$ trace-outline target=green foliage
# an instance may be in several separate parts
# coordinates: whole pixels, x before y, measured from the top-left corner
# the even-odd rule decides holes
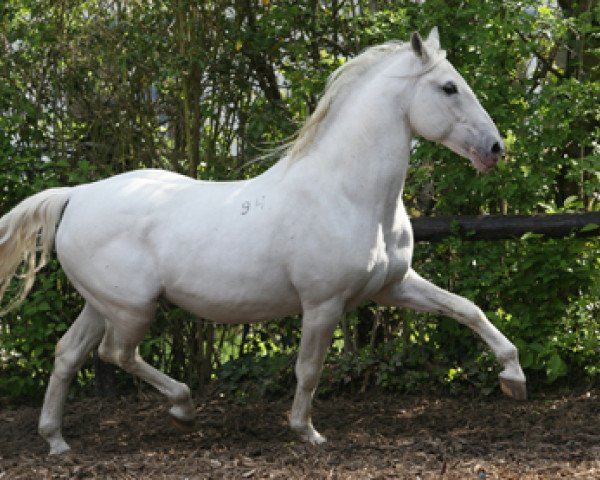
[[[82,302],[68,284],[64,275],[58,268],[58,264],[55,260],[49,265],[47,274],[39,278],[27,301],[17,313],[4,316],[0,325],[0,396],[24,397],[37,396],[45,385],[53,357],[56,343],[66,331],[72,319],[63,317],[63,312],[81,309]]]
[[[598,292],[600,242],[596,239],[588,240],[571,238],[563,240],[531,239],[499,242],[474,242],[451,240],[441,244],[417,249],[416,266],[439,285],[447,285],[454,291],[474,300],[503,333],[512,339],[519,349],[521,361],[534,385],[541,379],[551,383],[570,372],[573,382],[586,375],[595,375],[597,370],[588,368],[598,362],[598,320],[600,316]],[[439,321],[430,336],[438,339],[450,364],[460,365],[464,358],[482,359],[487,354],[473,341],[471,333],[453,323]],[[440,270],[438,264],[430,261],[434,249],[437,259],[446,258],[446,268]],[[454,346],[464,337],[471,339]]]
[[[404,200],[411,215],[514,214],[598,211],[600,186],[599,29],[600,7],[592,3],[559,1],[557,9],[532,1],[449,1],[401,2],[373,1],[299,2],[288,0],[265,2],[171,2],[9,0],[0,5],[0,214],[34,192],[57,185],[75,185],[134,168],[161,167],[209,180],[246,178],[262,172],[271,161],[251,161],[289,138],[315,106],[331,71],[364,48],[391,39],[407,39],[413,29],[426,33],[437,24],[449,59],[472,86],[505,138],[507,156],[490,175],[480,177],[466,162],[444,148],[420,141],[415,146]],[[530,386],[595,381],[600,370],[600,243],[598,238],[553,240],[528,236],[504,242],[470,242],[453,238],[442,243],[416,245],[415,268],[437,284],[474,300],[519,348]],[[451,392],[469,389],[489,394],[495,388],[498,369],[490,354],[468,329],[446,318],[367,306],[348,318],[346,333],[340,331],[326,365],[321,393],[375,387],[406,392],[429,388]],[[276,394],[290,390],[293,356],[299,337],[299,319],[241,327],[216,326],[190,317],[185,312],[160,306],[156,324],[139,350],[153,364],[196,387],[214,377],[221,380],[225,394]],[[42,273],[23,307],[0,319],[0,396],[41,395],[52,366],[53,345],[77,315],[82,302],[55,263]],[[78,378],[82,388],[91,383],[89,367]]]
[[[241,400],[248,398],[281,396],[289,392],[294,382],[294,355],[287,353],[275,353],[268,356],[251,356],[245,355],[227,362],[215,372],[219,381],[218,388],[220,392]]]

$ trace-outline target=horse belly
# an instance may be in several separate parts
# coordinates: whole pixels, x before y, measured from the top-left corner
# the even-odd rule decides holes
[[[202,275],[202,279],[196,279],[193,284],[169,286],[165,288],[163,296],[172,303],[200,317],[221,323],[249,323],[279,318],[300,312],[300,301],[296,292],[283,275],[274,275],[270,272],[269,279],[257,277],[246,277],[241,271],[238,275],[228,276],[220,274],[212,275],[206,271]]]

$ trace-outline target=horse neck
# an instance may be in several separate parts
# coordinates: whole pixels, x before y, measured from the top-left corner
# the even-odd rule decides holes
[[[306,166],[327,181],[328,190],[339,189],[339,193],[376,213],[382,209],[395,209],[402,193],[407,171],[410,149],[411,131],[406,112],[408,106],[401,103],[408,101],[409,95],[399,95],[396,87],[396,95],[391,98],[383,91],[379,90],[378,82],[371,81],[357,92],[350,92],[336,105],[334,104],[322,128],[323,132],[317,139],[309,154],[298,163],[306,162]]]

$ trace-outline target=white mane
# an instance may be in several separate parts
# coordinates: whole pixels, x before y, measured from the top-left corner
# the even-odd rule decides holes
[[[411,50],[411,43],[395,41],[391,41],[380,45],[370,47],[356,57],[337,68],[329,77],[323,95],[319,101],[315,110],[298,132],[295,139],[287,149],[288,156],[293,161],[301,157],[315,139],[319,128],[327,116],[333,103],[344,89],[369,70],[374,64],[391,55]],[[425,68],[417,73],[420,75],[434,66],[440,58],[445,58],[445,52],[440,49]]]

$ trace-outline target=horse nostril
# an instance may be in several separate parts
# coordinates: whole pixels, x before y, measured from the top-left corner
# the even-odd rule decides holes
[[[504,149],[503,148],[502,144],[499,142],[494,142],[493,146],[492,144],[491,152],[496,155],[502,153]]]

